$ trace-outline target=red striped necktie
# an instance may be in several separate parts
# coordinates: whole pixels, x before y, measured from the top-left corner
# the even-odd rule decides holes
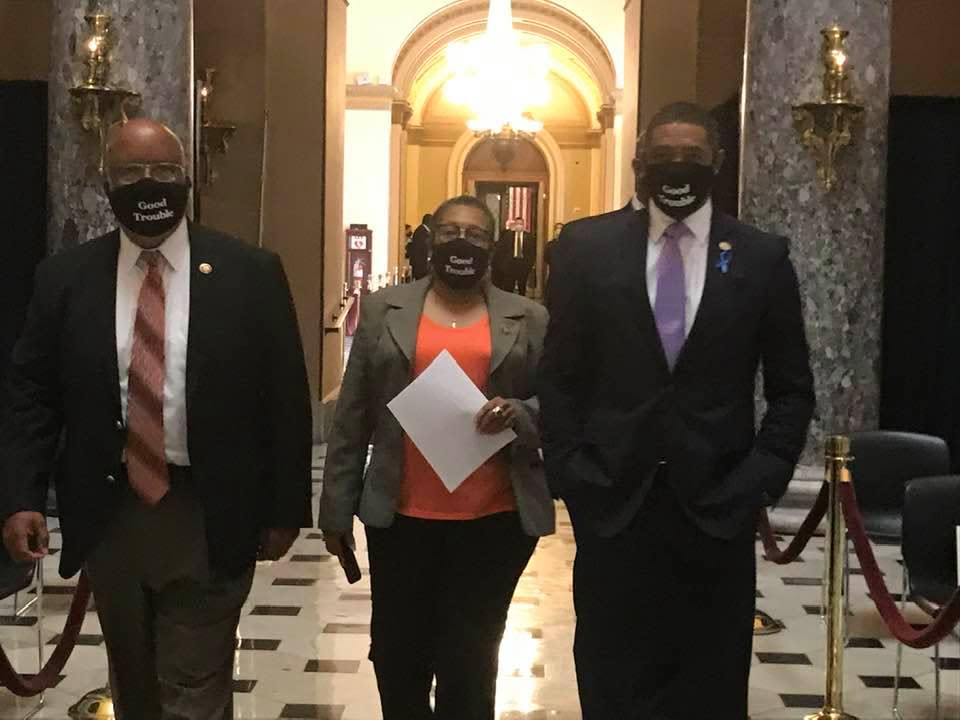
[[[160,252],[142,252],[139,262],[148,269],[139,295],[128,380],[128,405],[127,468],[129,484],[142,500],[150,505],[155,505],[166,495],[170,487],[169,471],[166,463],[163,409],[165,374],[165,294],[162,265],[164,260]]]

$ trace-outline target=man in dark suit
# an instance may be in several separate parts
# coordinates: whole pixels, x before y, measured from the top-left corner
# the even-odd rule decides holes
[[[47,554],[48,534],[44,514],[49,477],[55,474],[63,544],[59,571],[66,578],[85,568],[92,586],[108,654],[116,715],[119,720],[150,720],[171,717],[205,720],[232,716],[232,664],[239,613],[250,589],[256,558],[277,560],[289,550],[301,527],[311,527],[311,413],[304,359],[293,305],[281,263],[276,256],[185,221],[189,184],[182,145],[171,130],[142,118],[112,132],[108,148],[108,192],[120,229],[43,262],[25,328],[13,354],[7,386],[7,405],[0,435],[0,508],[5,546],[16,561],[37,561]]]
[[[783,495],[802,450],[815,403],[797,279],[785,240],[712,211],[709,189],[723,156],[711,116],[695,105],[683,103],[667,107],[652,119],[635,165],[648,192],[646,210],[617,212],[568,224],[558,245],[549,306],[551,318],[541,370],[540,398],[545,460],[552,491],[567,503],[577,538],[574,589],[577,622],[575,653],[583,720],[701,720],[708,717],[746,719],[755,590],[754,526],[758,510]],[[754,377],[762,362],[767,410],[757,431],[754,420]]]
[[[524,230],[524,221],[522,217],[518,217],[502,231],[494,251],[492,280],[496,286],[508,292],[513,292],[525,296],[530,278],[536,262],[537,249],[535,235]]]
[[[405,254],[410,264],[414,279],[418,280],[430,274],[429,259],[430,235],[430,226],[432,218],[431,214],[425,214],[421,223],[416,229],[406,247]]]

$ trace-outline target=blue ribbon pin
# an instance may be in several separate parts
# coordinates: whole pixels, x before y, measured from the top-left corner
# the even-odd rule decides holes
[[[720,254],[716,266],[721,272],[725,274],[729,271],[729,267],[732,259],[732,249],[723,249]]]

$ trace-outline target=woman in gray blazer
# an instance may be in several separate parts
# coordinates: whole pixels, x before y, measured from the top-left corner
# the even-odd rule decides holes
[[[327,454],[320,508],[320,525],[331,553],[340,555],[352,540],[353,515],[357,515],[366,528],[372,589],[371,658],[375,666],[384,720],[418,720],[422,719],[493,720],[498,652],[512,595],[539,537],[553,532],[556,518],[540,460],[535,376],[547,323],[547,312],[536,303],[493,287],[488,278],[495,220],[487,207],[475,197],[463,196],[444,202],[434,213],[431,240],[431,275],[413,284],[394,287],[365,298],[337,408]],[[476,418],[478,433],[497,433],[512,427],[518,438],[450,493],[387,408],[388,403],[446,349],[490,400]],[[430,688],[436,679],[436,715],[430,708]]]

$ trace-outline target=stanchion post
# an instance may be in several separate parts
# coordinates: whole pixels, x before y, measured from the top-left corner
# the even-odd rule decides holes
[[[852,459],[850,441],[847,436],[831,436],[827,441],[825,453],[826,469],[826,478],[829,485],[829,500],[826,556],[827,568],[827,641],[826,686],[823,709],[817,713],[806,716],[805,720],[858,720],[843,711],[843,660],[846,638],[845,566],[846,560],[846,529],[839,490],[842,483],[851,482],[851,476],[848,465]]]

